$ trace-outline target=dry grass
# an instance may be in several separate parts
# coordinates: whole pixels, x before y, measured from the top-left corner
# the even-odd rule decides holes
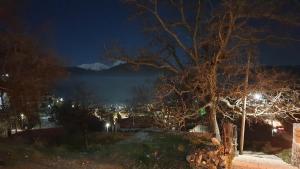
[[[89,145],[88,149],[84,149],[80,141],[81,140],[77,135],[65,136],[55,136],[55,141],[50,138],[47,139],[39,137],[39,139],[34,138],[34,139],[21,136],[10,139],[0,140],[0,159],[4,159],[6,169],[20,169],[25,167],[27,169],[48,169],[52,168],[61,169],[84,169],[86,168],[91,169],[95,168],[108,169],[112,168],[115,169],[122,168],[127,169],[142,169],[146,168],[167,169],[184,169],[189,167],[185,160],[185,156],[191,148],[195,147],[196,140],[201,144],[203,137],[196,139],[196,136],[167,133],[148,133],[146,139],[138,141],[132,138],[138,133],[114,133],[110,134],[104,133],[93,133],[89,135]]]

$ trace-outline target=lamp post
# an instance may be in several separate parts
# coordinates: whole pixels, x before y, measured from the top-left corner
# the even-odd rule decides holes
[[[247,96],[244,97],[243,110],[242,121],[241,125],[241,129],[240,144],[239,154],[243,155],[241,154],[243,154],[244,142],[245,126],[246,116],[247,100]],[[256,93],[252,94],[254,100],[257,101],[262,101],[263,99],[263,97],[261,93]]]

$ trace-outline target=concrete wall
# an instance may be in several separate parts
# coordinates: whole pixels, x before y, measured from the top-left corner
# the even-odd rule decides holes
[[[300,123],[294,123],[293,126],[293,137],[292,154],[292,158],[291,160],[293,165],[294,165],[300,168]]]

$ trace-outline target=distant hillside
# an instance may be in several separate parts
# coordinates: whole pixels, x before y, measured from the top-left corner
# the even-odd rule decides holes
[[[72,74],[79,74],[83,75],[83,74],[108,76],[150,76],[157,75],[162,73],[162,71],[156,69],[149,66],[141,66],[138,68],[133,67],[132,65],[126,64],[119,64],[119,65],[112,67],[108,69],[97,71],[84,69],[79,67],[67,67],[67,70]]]
[[[149,76],[156,75],[161,73],[163,72],[159,70],[149,66],[142,66],[138,67],[138,68],[128,64],[120,64],[120,65],[113,67],[109,69],[100,71],[99,73],[103,75],[115,76],[118,75],[138,75]]]
[[[75,75],[86,75],[107,76],[112,76],[110,77],[117,76],[146,76],[144,77],[151,76],[157,76],[161,74],[166,73],[162,70],[159,70],[149,66],[139,66],[138,68],[128,64],[120,64],[104,70],[97,71],[93,70],[88,70],[83,68],[77,67],[67,67],[67,70],[70,74]],[[280,66],[264,65],[263,67],[266,69],[273,69],[286,72],[291,73],[295,75],[299,75],[300,77],[300,65],[290,66]]]
[[[133,88],[140,86],[144,86],[148,88],[149,92],[153,89],[154,83],[158,77],[162,72],[156,69],[152,68],[148,66],[142,66],[136,71],[131,65],[125,64],[119,64],[108,69],[99,71],[87,70],[82,68],[76,67],[67,67],[67,71],[69,72],[69,76],[64,80],[60,82],[56,89],[56,94],[67,99],[72,97],[72,96],[76,90],[76,86],[80,86],[85,88],[88,92],[92,94],[93,98],[98,102],[110,104],[122,103],[123,104],[128,102],[132,97],[133,92]]]

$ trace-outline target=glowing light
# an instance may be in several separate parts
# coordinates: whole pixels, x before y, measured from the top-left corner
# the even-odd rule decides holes
[[[76,107],[74,106],[76,105],[72,104],[72,108]]]
[[[21,119],[24,119],[25,116],[22,112],[21,115]]]
[[[110,126],[110,123],[107,123],[105,124],[106,128],[107,133]]]
[[[60,98],[59,101],[62,102],[65,100],[62,98]]]
[[[258,93],[255,93],[253,96],[254,99],[257,100],[262,100],[262,94]]]

